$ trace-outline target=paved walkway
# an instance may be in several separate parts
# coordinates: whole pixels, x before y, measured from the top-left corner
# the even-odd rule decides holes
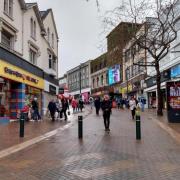
[[[156,123],[151,113],[142,113],[142,141],[136,141],[135,132],[135,122],[131,120],[127,110],[122,110],[120,111],[114,110],[111,119],[111,132],[109,134],[104,131],[102,116],[98,117],[93,112],[83,120],[84,132],[83,140],[78,140],[77,125],[76,121],[68,128],[47,139],[18,152],[5,157],[0,160],[0,179],[7,180],[82,180],[84,179],[99,180],[180,180],[180,175],[179,171],[180,167],[180,145],[165,131]]]

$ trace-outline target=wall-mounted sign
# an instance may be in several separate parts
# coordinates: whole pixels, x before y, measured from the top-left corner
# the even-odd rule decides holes
[[[179,122],[180,124],[180,81],[176,81],[178,82],[167,82],[167,104],[168,120],[171,122]]]
[[[31,86],[34,87],[41,89],[44,89],[44,79],[41,78],[26,71],[21,68],[15,66],[5,62],[1,60],[0,61],[0,76],[4,77],[11,80],[26,84]]]
[[[36,84],[38,84],[38,80],[32,77],[21,73],[17,71],[15,71],[7,67],[5,67],[4,70],[4,72],[10,74],[10,75],[18,77],[24,79],[22,80],[26,80]]]
[[[178,65],[172,68],[171,69],[171,78],[176,78],[180,77],[180,64],[178,64]]]

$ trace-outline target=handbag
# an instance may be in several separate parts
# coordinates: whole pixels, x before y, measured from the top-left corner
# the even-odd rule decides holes
[[[70,115],[70,111],[68,111],[68,115]]]

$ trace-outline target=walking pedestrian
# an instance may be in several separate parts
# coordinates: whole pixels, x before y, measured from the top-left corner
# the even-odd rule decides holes
[[[99,115],[100,105],[101,107],[100,97],[96,97],[94,103],[96,110],[96,115]]]
[[[89,100],[90,106],[92,111],[93,107],[94,101],[93,97],[90,97]]]
[[[109,131],[108,132],[110,131],[109,125],[110,127],[110,117],[112,106],[112,104],[110,100],[109,101],[109,97],[110,96],[106,95],[105,94],[104,99],[102,102],[101,109],[102,107],[104,121],[105,131]]]
[[[80,97],[79,102],[79,108],[81,111],[81,113],[84,106],[84,103],[82,99]]]
[[[35,120],[40,120],[41,118],[40,114],[39,113],[39,109],[37,100],[37,96],[36,98],[35,96],[32,102],[32,108],[33,112],[32,119]]]
[[[131,98],[129,102],[130,109],[131,111],[132,118],[134,121],[136,107],[136,101],[134,97],[132,95]]]
[[[75,98],[73,98],[71,104],[73,109],[73,113],[75,113],[76,110],[77,112],[77,106],[78,104]]]
[[[68,108],[69,110],[69,105],[68,101],[64,96],[61,100],[62,105],[61,116],[62,118],[62,114],[64,114],[65,120],[66,122],[67,120],[67,114],[66,113]]]
[[[53,121],[55,121],[55,113],[57,109],[56,105],[53,99],[49,102],[48,106],[48,110],[49,109],[52,120]]]
[[[60,118],[60,114],[62,107],[61,101],[57,98],[55,103],[56,105],[56,106],[57,118],[56,116],[57,119]]]

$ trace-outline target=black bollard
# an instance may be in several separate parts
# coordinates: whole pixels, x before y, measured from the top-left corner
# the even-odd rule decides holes
[[[20,119],[20,137],[24,137],[24,122],[25,120],[24,113],[21,112]]]
[[[82,139],[83,137],[83,116],[78,116],[78,135],[79,139]]]
[[[140,111],[141,110],[137,109],[136,114],[136,138],[137,140],[141,140],[141,124],[140,115]]]

